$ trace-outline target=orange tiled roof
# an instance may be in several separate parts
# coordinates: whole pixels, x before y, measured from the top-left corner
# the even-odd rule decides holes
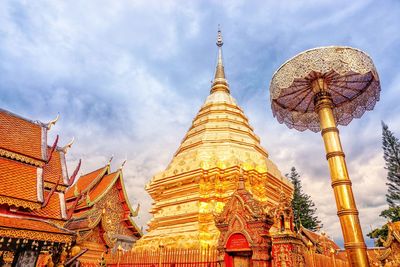
[[[125,187],[123,181],[122,173],[121,171],[119,178],[115,184],[115,185],[119,191],[119,198],[121,202],[123,208],[125,212],[124,216],[124,220],[126,225],[134,234],[136,236],[140,238],[143,234],[142,232],[133,220],[131,216],[135,213],[133,211],[128,198],[126,194]]]
[[[61,164],[61,158],[60,151],[55,150],[53,153],[51,160],[43,167],[43,180],[47,182],[56,183],[57,183],[58,179],[60,179],[60,184],[64,184],[63,180],[63,176]],[[51,147],[47,147],[47,151],[48,155],[49,155],[51,151]]]
[[[0,195],[24,200],[34,202],[38,202],[37,195],[37,167],[19,162],[3,158],[0,157]]]
[[[132,220],[130,217],[133,212],[129,204],[124,188],[121,169],[112,173],[108,173],[110,168],[107,164],[106,169],[102,168],[95,171],[80,178],[80,180],[83,178],[89,186],[85,190],[78,185],[79,190],[84,190],[89,193],[83,194],[82,198],[74,211],[73,220],[68,223],[68,229],[84,229],[88,227],[88,222],[85,218],[92,212],[91,207],[95,203],[103,196],[115,185],[118,190],[118,196],[124,211],[123,218],[123,222],[126,224],[127,228],[131,230],[135,236],[141,236],[142,234],[140,230]],[[71,193],[75,190],[73,186],[67,193]],[[71,200],[68,204],[69,208],[72,204]],[[91,180],[88,178],[89,174],[92,178]],[[90,201],[88,206],[88,194]],[[96,182],[91,182],[96,179]]]
[[[62,216],[60,202],[59,193],[55,192],[54,193],[51,197],[46,207],[32,211],[31,214],[34,215],[41,217],[49,218],[54,219],[63,219]],[[44,192],[44,199],[46,199],[49,193],[48,191]]]
[[[54,242],[68,243],[72,242],[74,237],[75,233],[67,229],[58,226],[48,221],[32,218],[12,215],[4,214],[0,214],[0,236],[6,237],[40,240]]]
[[[37,159],[45,160],[44,156],[42,153],[42,147],[47,144],[42,143],[45,139],[45,137],[42,141],[42,127],[38,124],[28,120],[23,119],[18,116],[1,109],[0,110],[0,148],[1,148],[24,155]]]
[[[301,229],[306,235],[314,244],[318,242],[321,237],[321,235],[305,228],[303,226]],[[327,237],[326,236],[326,240],[330,245],[333,249],[338,250],[341,248],[332,240]]]
[[[56,226],[56,225],[49,222],[43,220],[33,219],[25,217],[13,216],[8,216],[0,215],[0,227],[3,228],[9,228],[21,230],[31,230],[45,232],[53,233],[72,234],[71,232],[66,229]]]
[[[120,173],[121,172],[117,171],[104,176],[102,178],[98,184],[90,191],[89,192],[90,201],[93,202],[97,200],[97,198],[107,191],[109,189],[110,189],[120,174]],[[81,203],[77,206],[77,209],[83,208],[83,207],[87,206],[86,197],[85,195],[85,197]]]
[[[77,186],[79,191],[81,192],[85,192],[88,190],[90,190],[89,185],[91,185],[95,179],[99,177],[105,173],[107,174],[108,170],[108,165],[106,165],[106,166],[89,173],[84,175],[79,178],[75,185],[70,187],[67,191],[65,197],[66,195],[66,199],[74,198],[75,196],[74,197],[75,186]]]
[[[111,187],[120,174],[119,170],[118,172],[114,172],[103,177],[101,180],[89,194],[90,196],[91,201],[94,201],[100,196],[108,189],[111,188]]]

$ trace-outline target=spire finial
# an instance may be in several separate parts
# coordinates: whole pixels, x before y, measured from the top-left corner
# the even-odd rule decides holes
[[[121,165],[119,169],[120,170],[122,170],[127,160],[126,158]]]
[[[112,155],[107,164],[107,165],[111,165],[111,163],[113,159],[114,155]]]
[[[221,31],[220,26],[220,24],[218,24],[218,30],[217,41],[216,45],[219,47],[222,47],[223,45],[223,40]]]
[[[229,87],[227,81],[225,77],[223,62],[222,57],[222,52],[223,40],[220,25],[218,25],[217,41],[216,44],[218,48],[218,54],[216,70],[214,80],[212,84],[211,93],[213,93],[216,91],[224,91],[228,93],[229,93]]]

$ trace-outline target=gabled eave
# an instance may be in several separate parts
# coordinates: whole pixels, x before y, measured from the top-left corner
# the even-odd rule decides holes
[[[118,190],[122,191],[122,194],[119,194],[120,200],[125,211],[127,211],[125,214],[125,219],[129,220],[125,222],[128,228],[134,232],[134,235],[139,237],[143,236],[143,232],[142,231],[136,224],[133,220],[130,214],[134,214],[134,212],[131,205],[124,185],[122,172],[120,173],[119,182],[119,186],[116,186]]]

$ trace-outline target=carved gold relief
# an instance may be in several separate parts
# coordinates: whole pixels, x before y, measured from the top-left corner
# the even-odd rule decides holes
[[[13,205],[17,207],[19,207],[28,208],[32,210],[39,209],[41,208],[41,204],[39,203],[30,202],[14,198],[7,197],[3,196],[0,196],[0,204],[4,204]]]
[[[18,160],[18,161],[34,165],[38,167],[43,167],[45,164],[45,162],[37,160],[31,158],[17,153],[11,152],[7,150],[3,149],[0,148],[0,156],[12,159]]]
[[[71,235],[58,234],[54,233],[39,232],[26,230],[14,229],[0,229],[0,236],[13,238],[26,239],[30,239],[46,241],[65,243],[69,243],[72,242],[73,236]]]

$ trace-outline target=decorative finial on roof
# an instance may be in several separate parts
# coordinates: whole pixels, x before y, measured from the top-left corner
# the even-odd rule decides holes
[[[112,155],[107,164],[107,165],[111,165],[111,163],[113,159],[114,155]]]
[[[48,129],[46,130],[50,130],[52,126],[56,124],[56,123],[59,119],[60,116],[59,113],[58,113],[55,119],[52,120],[46,124],[45,123],[45,127]]]
[[[82,160],[80,159],[77,166],[72,174],[73,175],[69,178],[68,185],[69,186],[71,186],[74,182],[77,175],[80,169]]]
[[[228,83],[225,77],[223,62],[222,56],[222,52],[223,40],[220,25],[218,25],[217,41],[216,44],[218,47],[218,53],[216,70],[214,79],[210,93],[214,93],[216,91],[224,91],[228,93],[230,92]]]
[[[125,159],[121,165],[119,169],[120,170],[122,170],[127,160]]]
[[[70,147],[71,149],[72,144],[73,146],[74,141],[74,137],[72,137],[71,141],[65,145],[65,146],[61,148],[61,151],[64,152],[65,155]]]
[[[139,213],[140,208],[140,204],[139,202],[136,208],[132,213],[132,217],[137,217]]]

